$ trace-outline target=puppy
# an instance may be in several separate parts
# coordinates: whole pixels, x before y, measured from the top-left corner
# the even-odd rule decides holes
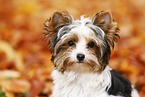
[[[52,56],[52,60],[54,63],[55,67],[52,73],[53,83],[54,83],[53,92],[51,97],[139,97],[137,91],[131,87],[131,83],[124,77],[118,72],[114,70],[108,66],[108,62],[110,58],[111,48],[114,48],[114,42],[116,42],[119,37],[118,33],[119,29],[116,22],[112,18],[110,11],[101,11],[94,15],[92,19],[81,16],[81,20],[74,20],[73,18],[67,11],[61,12],[56,11],[50,19],[45,21],[45,27],[46,33],[44,33],[47,38],[49,42],[49,46],[53,54]]]

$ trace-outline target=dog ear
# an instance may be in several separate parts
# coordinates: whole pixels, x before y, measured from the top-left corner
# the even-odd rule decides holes
[[[106,11],[101,11],[94,15],[92,19],[93,24],[99,27],[105,32],[105,36],[107,41],[109,45],[110,46],[114,47],[114,42],[116,42],[119,36],[117,33],[119,32],[119,28],[116,22],[115,23],[113,19],[112,21],[112,16],[110,11],[108,10]]]
[[[67,11],[64,11],[62,12],[57,11],[52,15],[53,16],[49,18],[51,19],[46,20],[44,24],[45,26],[45,28],[44,28],[47,32],[44,33],[44,36],[47,38],[49,46],[50,46],[50,49],[52,49],[52,46],[54,38],[55,37],[57,33],[60,28],[66,25],[68,25],[72,23],[72,19],[70,15]]]
[[[94,15],[92,19],[94,25],[97,25],[102,26],[107,29],[108,28],[112,21],[112,17],[111,12],[107,10],[108,11],[101,11]]]
[[[70,24],[72,22],[72,18],[71,17],[67,11],[63,11],[63,12],[56,11],[53,15],[51,20],[50,20],[48,28],[52,30],[59,28],[59,26]]]

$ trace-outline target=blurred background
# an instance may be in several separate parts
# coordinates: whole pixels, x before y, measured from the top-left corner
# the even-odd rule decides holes
[[[92,17],[96,13],[102,10],[111,10],[113,17],[120,27],[120,37],[121,37],[115,47],[112,51],[110,62],[110,66],[115,69],[119,70],[124,76],[128,78],[138,91],[139,91],[140,97],[145,97],[145,10],[144,12],[145,6],[145,0],[0,0],[0,97],[47,97],[51,94],[52,80],[50,74],[53,69],[53,65],[50,60],[51,54],[49,50],[47,45],[47,41],[45,41],[42,33],[44,32],[43,27],[43,22],[51,16],[55,10],[62,11],[67,10],[75,19],[79,19],[80,15],[84,15],[88,17]]]

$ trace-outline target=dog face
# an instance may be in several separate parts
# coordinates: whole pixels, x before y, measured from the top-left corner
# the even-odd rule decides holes
[[[118,28],[117,23],[112,21],[112,19],[111,15],[109,11],[103,11],[96,14],[94,15],[93,19],[85,18],[82,16],[80,20],[73,20],[73,19],[69,14],[69,13],[65,11],[66,12],[55,12],[52,17],[51,19],[47,20],[45,24],[47,32],[46,31],[45,36],[48,38],[50,47],[53,53],[52,60],[54,62],[56,69],[57,69],[62,72],[66,71],[85,72],[91,71],[96,72],[101,72],[105,67],[108,63],[110,56],[111,51],[110,47],[114,47],[114,41],[116,41],[118,36],[117,31],[118,33]]]

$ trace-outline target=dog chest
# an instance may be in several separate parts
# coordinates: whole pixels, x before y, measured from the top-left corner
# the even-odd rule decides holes
[[[104,73],[100,75],[92,73],[89,73],[77,74],[73,72],[66,72],[63,74],[59,72],[56,70],[55,69],[52,73],[52,76],[54,80],[53,82],[54,82],[53,92],[52,97],[109,97],[107,93],[106,92],[106,87],[109,86],[110,82],[108,81],[110,78],[110,74],[109,76],[108,72],[104,72]]]

